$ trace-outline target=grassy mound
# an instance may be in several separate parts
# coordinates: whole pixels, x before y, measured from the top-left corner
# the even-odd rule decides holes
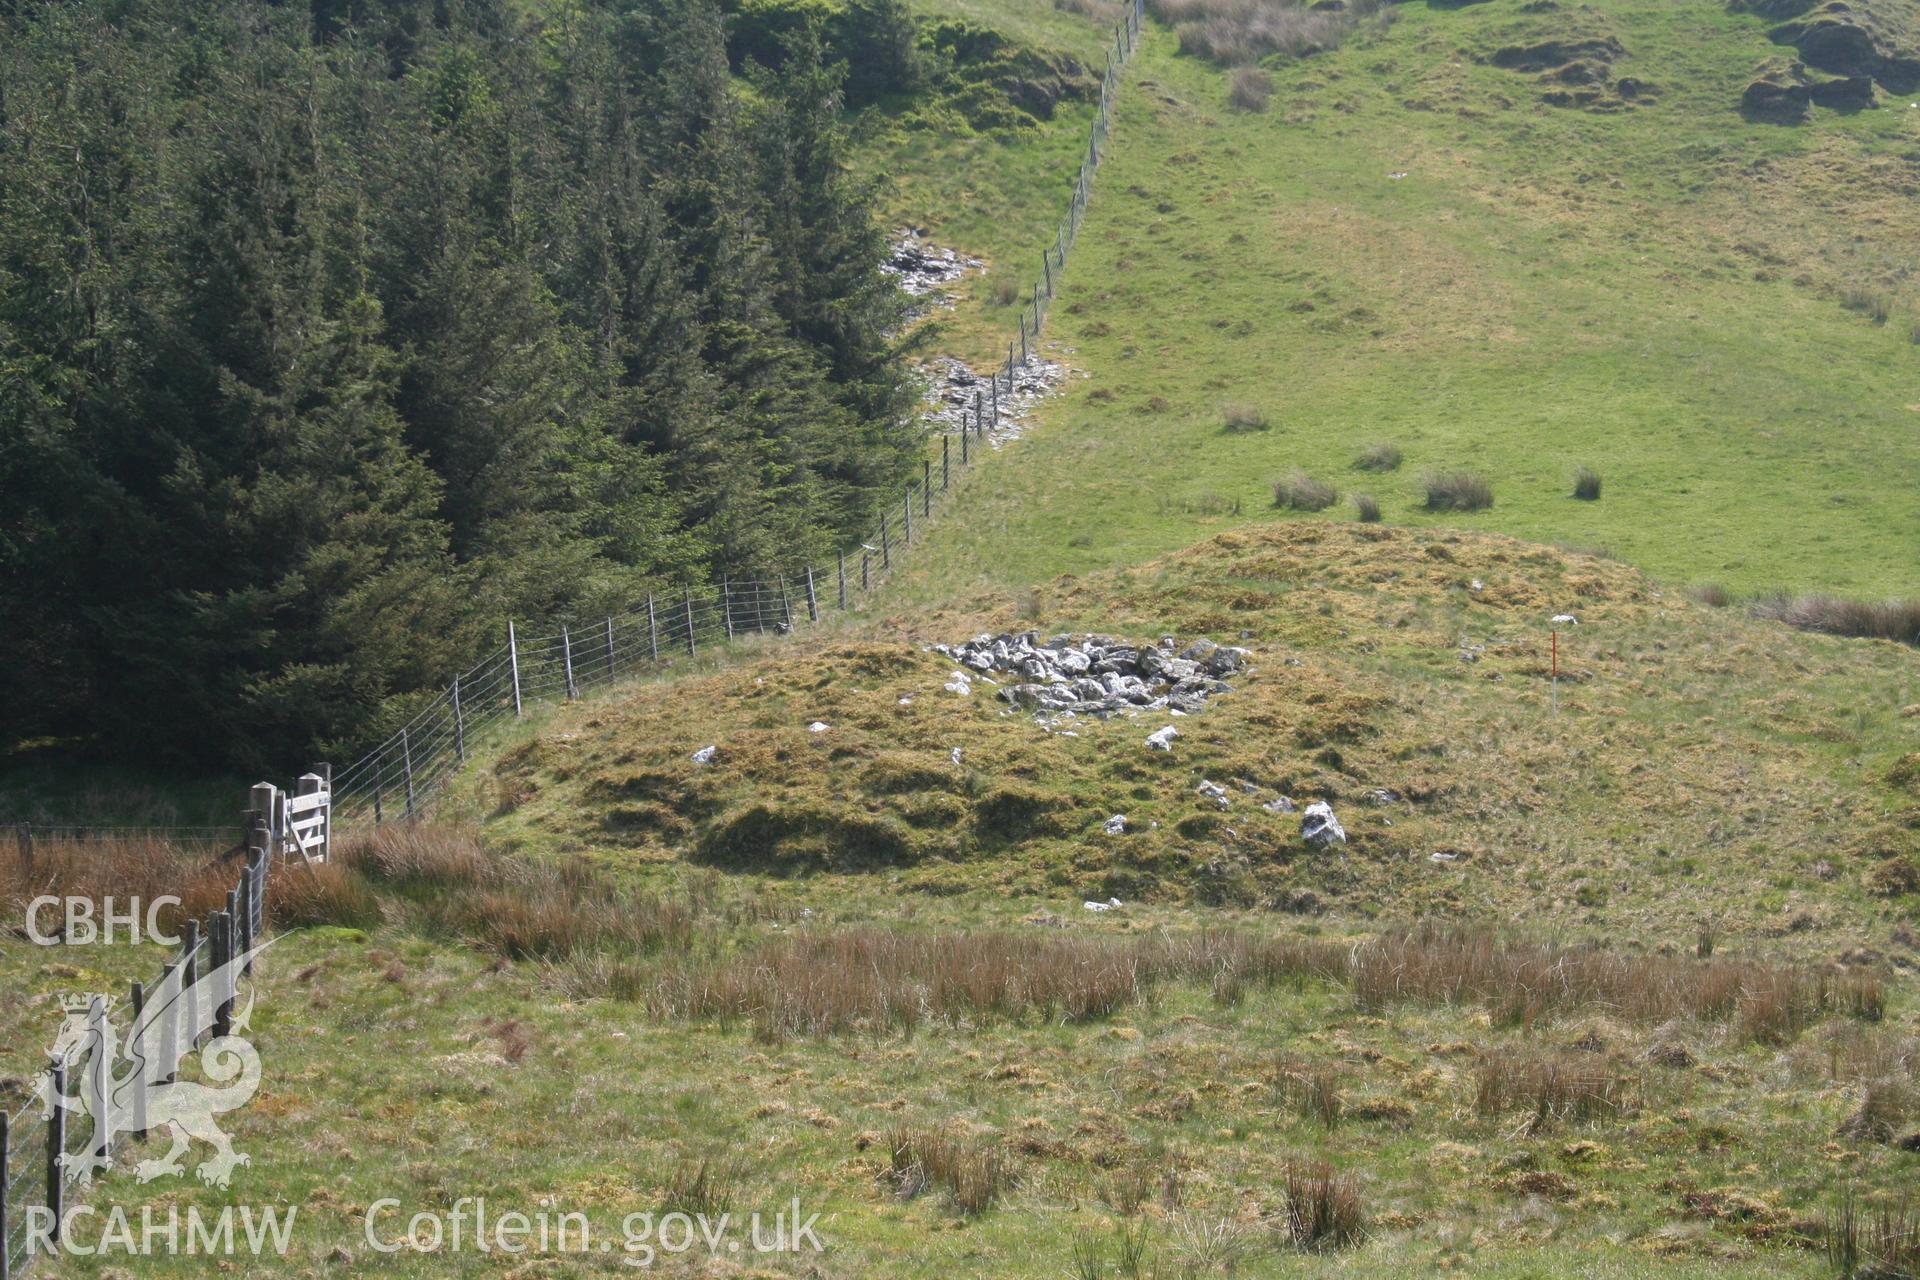
[[[1920,851],[1920,800],[1907,780],[1919,654],[1901,646],[1809,635],[1663,591],[1622,563],[1483,535],[1301,522],[1232,532],[1128,572],[1063,579],[1032,595],[876,622],[837,639],[797,644],[738,669],[650,687],[571,709],[477,780],[465,800],[497,840],[533,851],[583,853],[608,867],[641,869],[690,862],[750,873],[844,875],[847,894],[988,891],[1071,906],[1084,897],[1386,915],[1520,916],[1582,928],[1646,930],[1685,943],[1701,928],[1825,950],[1876,941],[1916,909],[1900,870]],[[1252,667],[1197,715],[1038,722],[978,681],[965,697],[946,688],[953,666],[925,645],[1025,627],[1152,638],[1206,636],[1252,649]],[[1322,798],[1335,806],[1351,843],[1326,854],[1301,843],[1297,809]],[[1147,751],[1144,737],[1169,722],[1180,731],[1173,752]],[[1113,814],[1126,815],[1126,834],[1102,830]]]

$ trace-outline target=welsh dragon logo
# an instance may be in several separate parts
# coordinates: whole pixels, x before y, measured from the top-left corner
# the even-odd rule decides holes
[[[204,1040],[213,1031],[219,992],[237,989],[239,974],[271,944],[267,943],[186,983],[178,965],[161,981],[122,1035],[115,1026],[111,1001],[103,1017],[92,1016],[93,996],[67,997],[61,1002],[66,1018],[51,1052],[70,1063],[86,1062],[66,1083],[78,1091],[53,1095],[51,1072],[42,1075],[37,1096],[51,1117],[54,1107],[94,1118],[94,1134],[105,1133],[110,1140],[140,1128],[167,1131],[171,1147],[162,1158],[139,1161],[134,1172],[141,1183],[184,1171],[184,1158],[196,1139],[214,1150],[195,1172],[207,1184],[226,1187],[235,1167],[250,1163],[249,1156],[237,1151],[214,1117],[245,1105],[256,1091],[262,1075],[258,1052],[240,1033],[247,1029],[253,998],[234,1010],[230,1033]],[[69,1180],[85,1184],[112,1163],[98,1155],[99,1143],[90,1139],[87,1150],[62,1156]],[[180,1079],[182,1064],[197,1051],[201,1081]],[[105,1115],[92,1115],[104,1097]]]

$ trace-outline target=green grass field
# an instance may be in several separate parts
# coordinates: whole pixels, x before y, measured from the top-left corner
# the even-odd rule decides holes
[[[1276,95],[1264,115],[1229,109],[1223,73],[1182,55],[1159,28],[1130,68],[1109,158],[1053,319],[1052,347],[1091,376],[1042,413],[1043,434],[977,481],[910,570],[920,599],[944,598],[956,581],[1027,584],[1064,572],[1131,563],[1241,520],[1267,518],[1270,483],[1297,467],[1379,498],[1389,523],[1465,525],[1608,551],[1669,581],[1889,596],[1919,589],[1920,355],[1911,334],[1920,318],[1906,289],[1920,229],[1909,196],[1920,116],[1898,101],[1849,117],[1822,112],[1800,129],[1744,123],[1735,106],[1755,63],[1770,51],[1760,20],[1706,6],[1612,3],[1533,11],[1499,0],[1469,7],[1407,5],[1336,52],[1275,71]],[[1572,32],[1615,33],[1628,52],[1614,70],[1652,82],[1654,98],[1613,114],[1542,105],[1533,76],[1480,63],[1495,48]],[[1428,468],[1478,470],[1496,492],[1492,511],[1466,516],[1422,512],[1415,478]],[[1401,472],[1377,477],[1350,469],[1357,451],[1379,440],[1405,451]],[[1238,403],[1264,410],[1270,430],[1224,435],[1221,409]],[[940,227],[963,249],[983,245],[997,260],[1001,242],[957,217]],[[1571,499],[1572,472],[1586,464],[1604,477],[1600,502]],[[1891,301],[1881,325],[1841,302],[1850,287]],[[954,323],[963,329],[988,308],[969,297]]]

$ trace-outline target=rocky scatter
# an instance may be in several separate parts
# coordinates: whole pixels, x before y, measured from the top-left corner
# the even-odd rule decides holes
[[[981,260],[929,243],[920,229],[908,228],[897,234],[884,270],[894,277],[903,291],[915,298],[941,297],[948,286],[984,266]]]
[[[996,426],[991,406],[993,398],[989,375],[977,374],[962,361],[949,357],[939,357],[922,366],[929,383],[927,420],[940,430],[954,434],[974,423],[976,398],[986,407],[987,441],[995,447],[1021,436],[1033,406],[1055,391],[1068,374],[1065,366],[1033,355],[1024,365],[1015,359],[1012,392],[1008,391],[1003,369],[999,390],[999,419]]]
[[[1736,6],[1770,19],[1788,19],[1767,32],[1773,42],[1792,47],[1799,57],[1791,62],[1777,59],[1761,64],[1742,96],[1741,111],[1750,120],[1784,124],[1803,123],[1814,106],[1848,113],[1876,106],[1875,84],[1892,94],[1906,95],[1920,88],[1920,9],[1910,0],[1744,0]]]
[[[1030,709],[1049,720],[1086,715],[1103,718],[1152,712],[1186,715],[1203,710],[1209,698],[1232,692],[1224,678],[1246,669],[1249,651],[1200,639],[1181,649],[1174,637],[1163,637],[1157,644],[1139,645],[1105,636],[1057,635],[1043,642],[1037,632],[981,636],[956,646],[936,645],[932,649],[952,659],[959,667],[945,687],[970,693],[974,678],[992,679],[990,673],[1014,677],[1015,683],[997,682],[1000,697],[1017,708]]]

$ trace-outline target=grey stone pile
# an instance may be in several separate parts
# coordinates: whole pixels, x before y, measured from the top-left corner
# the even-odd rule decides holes
[[[1232,691],[1225,678],[1245,669],[1249,651],[1200,639],[1181,649],[1173,637],[1163,637],[1155,644],[1138,644],[1100,635],[1057,635],[1043,641],[1038,632],[983,635],[956,646],[936,645],[932,649],[952,659],[965,672],[1002,675],[998,695],[1013,706],[1053,717],[1089,715],[1101,718],[1142,713],[1193,714],[1203,709],[1210,698]]]
[[[907,229],[898,235],[883,269],[894,277],[903,291],[914,297],[927,297],[984,265],[980,260],[928,242],[917,229]]]

